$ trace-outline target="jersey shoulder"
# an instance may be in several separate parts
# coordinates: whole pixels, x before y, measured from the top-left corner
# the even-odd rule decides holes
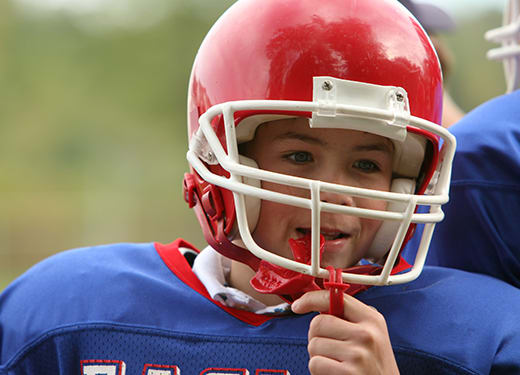
[[[480,184],[486,186],[501,186],[514,188],[518,191],[518,179],[520,175],[519,168],[515,168],[520,162],[520,128],[518,124],[520,120],[520,89],[512,93],[495,98],[477,107],[449,129],[452,134],[457,138],[457,151],[453,163],[452,185],[467,184]]]
[[[146,306],[147,301],[160,301],[157,295],[164,292],[174,296],[178,294],[165,291],[180,287],[171,271],[165,266],[157,252],[153,243],[141,244],[122,243],[69,250],[59,253],[44,260],[32,267],[7,287],[0,296],[0,324],[1,362],[12,355],[14,348],[20,348],[50,332],[72,325],[109,321],[117,321],[130,324],[135,321],[146,321],[146,313],[151,306]],[[170,280],[166,288],[163,280]]]

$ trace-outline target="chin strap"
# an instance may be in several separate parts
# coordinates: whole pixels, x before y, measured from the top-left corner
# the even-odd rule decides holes
[[[344,301],[343,296],[346,294],[353,296],[372,287],[372,285],[360,284],[354,284],[344,283],[342,279],[342,272],[346,271],[357,274],[374,275],[380,273],[382,267],[371,265],[364,265],[350,268],[346,270],[340,268],[335,269],[331,266],[327,267],[329,274],[329,280],[323,283],[325,289],[328,289],[330,293],[330,301],[329,314],[342,318],[344,317],[344,311],[343,307]]]
[[[370,275],[375,275],[381,272],[382,266],[366,265],[357,266],[346,269],[335,269],[331,266],[327,267],[329,274],[328,281],[284,268],[262,260],[250,283],[254,289],[261,293],[277,294],[290,304],[307,292],[315,290],[328,289],[330,293],[330,307],[328,313],[343,318],[343,297],[345,293],[352,296],[368,289],[373,285],[343,283],[342,272]],[[310,264],[311,254],[311,235],[298,239],[290,239],[289,243],[295,260],[302,263]],[[411,267],[400,255],[397,264],[393,269],[391,274],[399,273]],[[324,237],[320,235],[320,260],[323,253]]]
[[[324,285],[325,288],[329,289],[330,293],[329,310],[329,314],[342,318],[343,318],[344,314],[344,299],[343,297],[345,292],[350,286],[350,284],[343,283],[342,278],[342,269],[335,269],[331,266],[327,267],[327,269],[329,272],[329,281],[325,282]]]

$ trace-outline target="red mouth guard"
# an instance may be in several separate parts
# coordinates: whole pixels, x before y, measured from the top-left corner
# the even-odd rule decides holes
[[[307,292],[315,290],[328,289],[330,292],[330,304],[328,313],[338,317],[343,318],[344,314],[343,306],[344,302],[343,297],[344,293],[354,295],[371,287],[370,285],[351,284],[343,283],[342,276],[343,269],[335,269],[331,266],[327,267],[329,274],[329,280],[317,279],[313,276],[307,275],[278,266],[262,260],[256,273],[250,282],[254,289],[261,293],[277,294],[286,301],[290,303],[297,299]],[[311,235],[307,234],[305,237],[298,239],[290,239],[289,244],[295,260],[302,263],[310,264],[311,256]],[[364,265],[349,268],[348,272],[359,274],[376,274],[381,271],[381,267],[370,265]],[[325,240],[320,234],[320,260],[323,253]]]

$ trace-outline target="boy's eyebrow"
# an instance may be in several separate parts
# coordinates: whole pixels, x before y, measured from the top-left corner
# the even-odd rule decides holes
[[[301,133],[289,131],[288,132],[278,135],[275,140],[294,139],[300,140],[309,143],[325,146],[327,145],[327,143],[320,139],[312,136]]]
[[[376,143],[372,143],[364,145],[359,145],[354,147],[354,151],[378,151],[390,154],[392,154],[394,150],[394,146],[393,143],[385,142],[378,142]]]
[[[358,152],[367,151],[378,151],[386,153],[391,154],[393,153],[394,149],[393,143],[381,141],[382,142],[377,142],[360,145],[355,146],[352,150]],[[315,137],[300,133],[290,131],[280,135],[276,137],[276,140],[295,139],[314,144],[322,146],[327,146],[327,142]]]

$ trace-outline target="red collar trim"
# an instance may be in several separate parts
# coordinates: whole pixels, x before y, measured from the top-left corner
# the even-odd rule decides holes
[[[191,288],[231,315],[246,323],[255,326],[259,326],[269,320],[275,318],[275,316],[262,315],[243,310],[232,308],[224,305],[217,301],[213,300],[202,283],[194,273],[182,254],[178,251],[179,247],[184,247],[199,252],[197,248],[182,239],[176,239],[173,243],[166,245],[158,243],[154,244],[157,251],[163,261],[172,272],[183,282]]]

